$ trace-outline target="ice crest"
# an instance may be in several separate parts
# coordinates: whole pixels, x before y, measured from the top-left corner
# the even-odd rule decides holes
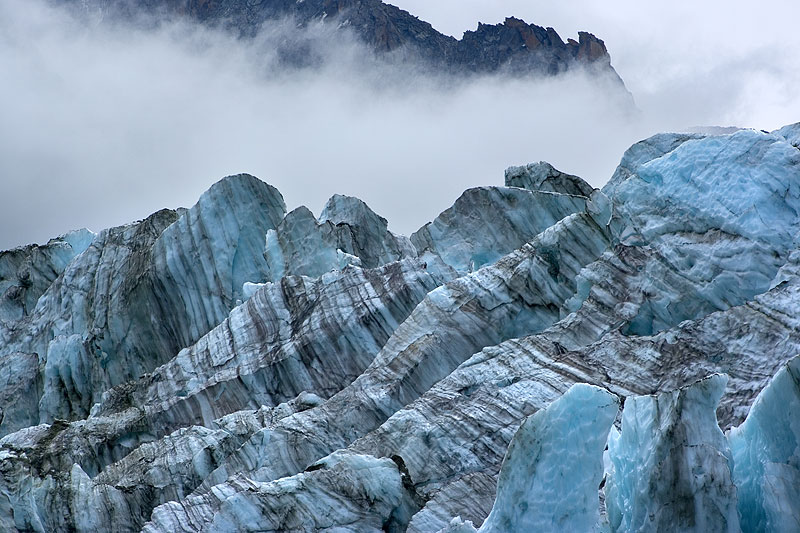
[[[603,477],[603,453],[608,435],[619,408],[618,400],[613,394],[594,386],[578,384],[544,410],[538,412],[524,422],[509,446],[499,478],[497,498],[494,507],[479,531],[483,533],[500,533],[510,531],[592,531],[598,521],[598,487]]]
[[[729,439],[734,461],[734,477],[739,493],[738,507],[744,531],[798,531],[800,527],[800,458],[800,356],[785,365],[756,399],[745,422],[738,427],[731,429]]]
[[[739,518],[736,506],[736,490],[732,477],[733,460],[727,441],[717,423],[716,408],[725,388],[727,376],[715,375],[681,390],[658,395],[627,398],[623,409],[621,433],[614,434],[607,444],[611,468],[606,487],[606,502],[611,532],[652,531],[739,532]]]

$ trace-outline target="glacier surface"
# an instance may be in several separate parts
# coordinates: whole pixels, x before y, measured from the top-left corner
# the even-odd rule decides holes
[[[800,528],[800,391],[800,124],[767,133],[747,129],[728,135],[660,134],[631,146],[602,191],[543,162],[506,170],[505,185],[470,188],[440,215],[407,238],[389,231],[388,222],[357,198],[334,195],[317,217],[303,206],[288,213],[279,191],[249,175],[229,176],[210,188],[191,209],[162,210],[139,222],[98,232],[76,231],[46,243],[0,253],[0,482],[0,531],[453,531],[792,531]]]

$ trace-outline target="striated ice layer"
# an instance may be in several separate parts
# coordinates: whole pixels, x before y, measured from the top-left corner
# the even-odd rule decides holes
[[[38,354],[38,369],[27,376],[29,390],[37,389],[38,408],[21,411],[0,421],[0,435],[20,427],[60,419],[73,420],[87,415],[92,404],[100,400],[101,392],[151,371],[224,320],[240,298],[243,281],[262,279],[266,274],[266,262],[263,256],[263,235],[282,219],[285,209],[281,195],[275,189],[248,174],[225,178],[210,188],[191,209],[178,213],[163,209],[141,222],[102,231],[85,251],[73,259],[39,299],[34,310],[8,330],[0,332],[0,376],[19,365],[12,353]],[[77,244],[88,240],[74,239]]]
[[[351,267],[315,279],[291,276],[264,286],[242,305],[234,309],[224,321],[194,344],[144,378],[107,391],[93,410],[94,414],[106,414],[128,405],[145,406],[151,419],[159,419],[163,428],[178,427],[189,423],[208,422],[237,410],[277,404],[307,390],[328,398],[360,375],[392,334],[427,294],[446,281],[431,274],[414,258],[373,269]]]
[[[506,447],[515,429],[514,423],[559,397],[573,382],[593,383],[625,396],[668,391],[684,386],[715,372],[729,372],[731,384],[719,411],[724,428],[742,421],[754,397],[783,363],[800,351],[800,318],[793,311],[800,302],[800,288],[797,283],[783,285],[746,304],[681,324],[651,337],[626,336],[616,331],[606,333],[601,329],[621,320],[601,302],[626,282],[622,272],[608,270],[606,284],[593,286],[591,294],[580,310],[538,335],[515,339],[484,349],[365,439],[358,449],[365,451],[378,449],[402,455],[429,501],[410,523],[409,531],[422,532],[443,528],[452,516],[460,515],[479,525],[488,513],[494,499],[494,479],[502,457],[496,450]],[[568,339],[603,339],[583,348],[566,348]]]
[[[441,529],[456,514],[479,525],[488,513],[494,500],[495,480],[502,456],[497,452],[507,446],[519,420],[554,401],[573,383],[584,382],[601,386],[623,397],[671,391],[717,372],[730,373],[729,386],[718,412],[725,428],[743,420],[754,397],[785,362],[800,352],[800,317],[793,311],[800,303],[800,282],[778,287],[747,304],[712,314],[695,321],[688,321],[651,337],[625,336],[618,332],[606,333],[600,341],[578,349],[565,349],[566,333],[586,338],[604,319],[614,323],[614,316],[602,317],[607,311],[596,301],[594,291],[581,310],[537,335],[507,341],[481,351],[428,391],[422,398],[406,407],[360,443],[358,450],[402,455],[428,503],[410,522],[409,531],[422,532]],[[596,287],[593,291],[615,286],[621,281],[611,276],[606,287]]]
[[[374,268],[399,259],[416,256],[416,252],[408,237],[396,234],[388,230],[388,221],[375,213],[361,199],[338,194],[331,197],[325,205],[319,218],[320,223],[330,223],[336,227],[338,248],[345,253],[359,258],[367,268]]]
[[[181,348],[187,346],[225,319],[232,308],[244,299],[242,291],[245,282],[261,282],[268,279],[269,268],[263,255],[264,237],[267,231],[276,227],[282,220],[286,211],[284,200],[278,190],[246,173],[228,177],[215,184],[201,196],[197,203],[161,234],[153,247],[153,267],[155,271],[156,285],[164,288],[163,306],[174,309],[184,308],[192,320],[169,325],[179,330]]]
[[[225,473],[255,469],[254,476],[261,480],[282,475],[279,467],[289,474],[293,468],[300,468],[329,451],[319,445],[342,442],[337,433],[347,438],[350,433],[367,431],[380,412],[375,410],[378,401],[382,410],[392,407],[388,401],[407,402],[419,390],[426,389],[441,371],[445,353],[452,358],[469,349],[467,342],[475,342],[489,334],[496,335],[487,327],[507,324],[507,320],[474,321],[485,313],[468,299],[463,302],[470,306],[446,321],[445,308],[427,317],[419,311],[416,328],[420,317],[434,326],[431,330],[423,329],[420,343],[407,336],[410,330],[397,337],[411,344],[388,363],[375,364],[354,384],[316,410],[283,420],[269,431],[258,432],[225,467]],[[522,415],[497,413],[502,419],[492,419],[493,409],[484,403],[486,430],[499,423],[504,426],[488,439],[475,442],[475,449],[466,446],[454,455],[445,425],[434,419],[428,424],[418,424],[417,414],[424,416],[428,411],[413,413],[415,418],[394,417],[372,437],[368,436],[352,445],[355,452],[368,449],[385,456],[398,455],[404,459],[417,490],[441,482],[441,476],[446,476],[448,463],[458,467],[464,461],[482,457],[494,440],[498,443],[491,456],[499,455],[499,460]],[[531,268],[546,270],[549,263],[530,253],[537,248],[532,247],[492,266],[489,273],[471,277],[483,284],[504,272],[516,272],[511,279],[530,279],[523,284],[509,283],[519,289],[541,276],[525,273]],[[565,242],[585,244],[576,248],[585,252],[589,245],[602,246],[602,233],[589,217],[566,220],[547,237],[547,242],[553,242],[560,235]],[[298,422],[309,428],[325,428],[326,439],[297,441],[295,435],[306,432]],[[569,281],[568,272],[574,272],[578,260],[585,261],[588,256],[562,257],[561,269],[565,284]],[[499,294],[491,298],[486,293],[484,307],[495,299],[493,315],[501,317],[518,305],[498,304]],[[458,287],[458,300],[470,293],[464,292],[469,286],[447,287],[450,294]],[[521,391],[516,387],[507,387],[508,401],[513,401],[513,393]],[[464,439],[481,430],[467,427]],[[218,483],[226,478],[213,475],[208,480]],[[441,422],[453,420],[445,410]],[[441,402],[430,408],[443,410]],[[525,269],[517,262],[525,258]],[[427,462],[431,470],[421,471]],[[488,398],[475,394],[475,400]],[[570,291],[568,285],[558,290]],[[479,324],[485,324],[483,333],[479,328]],[[387,397],[387,391],[396,397]],[[386,385],[393,382],[391,390]]]
[[[80,229],[50,240],[46,245],[32,245],[0,252],[0,327],[7,326],[29,314],[34,308],[39,298],[75,257],[87,249],[96,235],[87,229]]]
[[[103,470],[100,486],[82,485],[95,493],[91,504],[117,515],[130,514],[132,524],[146,520],[155,505],[166,502],[176,493],[185,497],[204,480],[241,455],[247,458],[249,448],[240,449],[254,433],[277,424],[279,420],[302,409],[293,409],[281,416],[250,416],[240,410],[273,406],[306,390],[326,398],[348,384],[367,367],[380,347],[425,295],[441,283],[415,260],[406,260],[370,270],[353,267],[315,279],[289,276],[277,284],[269,283],[244,304],[234,309],[227,319],[192,346],[146,376],[106,391],[88,419],[63,426],[44,427],[47,431],[37,437],[13,444],[16,457],[39,449],[60,464],[77,463],[92,477]],[[25,497],[32,484],[46,483],[47,474],[29,466],[27,474],[17,472],[7,478],[0,476],[0,490],[14,497],[30,516],[46,517],[49,509],[69,509],[71,496],[53,492],[46,508]],[[210,427],[223,423],[214,419],[237,411],[251,422],[237,431],[208,431],[201,426],[177,435],[173,430],[195,424]],[[154,477],[149,469],[141,470],[144,459],[133,450],[141,450],[155,463],[162,463],[172,474],[173,483],[165,483],[166,477]],[[192,460],[182,459],[182,454],[172,452],[178,443],[194,451]],[[200,450],[209,457],[207,470],[194,471]],[[104,486],[116,478],[115,486],[124,485],[125,491],[110,494]],[[119,480],[113,472],[125,472],[125,480]],[[144,443],[161,439],[150,448]]]
[[[160,358],[174,349],[175,344],[158,335],[149,306],[151,300],[145,298],[149,284],[143,280],[143,264],[159,234],[175,220],[177,215],[170,211],[160,211],[141,222],[100,232],[84,252],[73,259],[39,299],[34,310],[8,330],[0,332],[0,375],[16,374],[28,383],[24,387],[36,392],[24,402],[26,409],[17,409],[13,416],[5,416],[0,423],[0,435],[58,417],[66,419],[85,416],[100,389],[108,388],[116,380],[125,381],[157,365]],[[35,354],[38,362],[26,374],[13,370],[21,363],[15,353]]]
[[[800,523],[799,505],[796,497],[800,483],[800,441],[796,414],[800,408],[800,356],[791,360],[759,395],[745,423],[729,432],[727,440],[719,429],[713,412],[727,382],[725,375],[713,375],[680,390],[649,396],[629,396],[624,403],[621,433],[610,427],[617,412],[616,402],[602,413],[606,420],[598,427],[589,427],[592,403],[585,396],[591,391],[616,401],[614,394],[588,385],[577,385],[523,423],[510,445],[499,477],[495,504],[479,531],[671,531],[682,532],[795,531]],[[408,530],[448,533],[475,533],[474,521],[460,519],[421,522],[416,515]],[[607,521],[598,521],[598,510],[607,511]],[[591,449],[580,450],[588,435]],[[462,499],[461,506],[469,505],[469,498]],[[603,446],[609,443],[603,459]]]
[[[659,531],[706,532],[740,532],[738,511],[736,507],[737,493],[732,477],[733,460],[726,438],[718,426],[715,413],[717,405],[724,391],[728,379],[723,375],[714,375],[686,388],[671,393],[627,398],[623,409],[621,433],[612,433],[607,444],[611,468],[606,485],[606,504],[611,532]]]
[[[437,218],[440,238],[417,258],[411,246],[395,256],[390,243],[409,242],[390,234],[384,221],[357,199],[335,196],[318,220],[302,209],[286,216],[275,190],[247,175],[224,179],[191,211],[163,211],[142,222],[103,232],[52,281],[31,313],[0,332],[0,433],[12,432],[0,441],[0,531],[140,531],[147,521],[149,530],[248,529],[434,531],[482,525],[494,505],[504,455],[521,425],[531,414],[543,413],[577,383],[588,383],[629,399],[626,411],[635,412],[636,398],[653,393],[663,410],[624,424],[617,441],[639,435],[622,459],[655,457],[679,483],[679,494],[717,496],[696,501],[709,529],[726,530],[711,502],[726,500],[724,475],[702,485],[702,473],[727,461],[711,399],[719,390],[670,392],[721,371],[731,378],[716,411],[723,429],[743,422],[755,397],[785,363],[800,352],[800,297],[796,150],[790,126],[773,135],[750,131],[719,137],[667,134],[638,143],[627,152],[610,185],[585,197],[503,188],[476,189],[474,200]],[[747,472],[764,473],[769,487],[754,481],[751,486],[783,495],[771,474],[791,481],[786,465],[765,450],[789,450],[782,439],[773,446],[742,447],[753,455]],[[604,489],[592,475],[591,482],[568,487],[597,501],[600,517],[607,516]],[[641,471],[654,488],[653,505],[673,510],[677,503],[655,490],[671,483],[651,470]],[[577,197],[577,209],[531,237],[533,232]],[[656,419],[676,430],[645,438],[632,427],[654,428]],[[770,208],[770,232],[747,218]],[[677,520],[658,522],[663,529],[694,527]],[[263,254],[267,234],[273,236],[277,255]],[[489,261],[473,272],[469,264],[476,253]],[[682,469],[680,458],[694,454],[698,464]],[[747,428],[766,418],[755,408]],[[687,449],[680,434],[704,443]],[[790,500],[774,497],[777,507],[790,510]],[[789,434],[768,429],[764,441]],[[791,401],[782,428],[793,421]],[[265,222],[261,229],[244,227],[255,220]],[[460,264],[463,276],[441,258]]]
[[[466,274],[493,263],[506,254],[518,248],[555,223],[572,214],[584,211],[587,198],[551,192],[531,191],[517,188],[481,187],[465,191],[452,206],[412,235],[411,240],[421,257],[438,256],[460,274]]]
[[[152,389],[158,396],[147,398],[138,394],[139,387],[126,385],[118,388],[104,399],[98,408],[92,424],[75,424],[65,429],[59,428],[47,442],[34,444],[40,446],[46,445],[49,453],[59,457],[59,462],[68,463],[77,458],[84,470],[90,473],[103,469],[105,464],[139,445],[143,441],[164,430],[168,430],[172,425],[201,420],[207,424],[219,409],[227,410],[246,405],[251,401],[270,401],[262,387],[269,382],[268,390],[274,384],[283,387],[302,382],[303,372],[281,372],[274,374],[279,380],[263,379],[265,369],[270,372],[282,365],[282,360],[292,364],[293,358],[266,358],[263,371],[258,368],[259,363],[250,358],[247,351],[237,356],[235,352],[244,348],[257,355],[261,349],[258,344],[249,346],[252,341],[245,339],[238,340],[227,332],[229,328],[225,324],[209,340],[216,339],[209,343],[200,342],[196,356],[178,358],[179,365],[168,365],[164,368],[167,372],[158,371],[141,382],[146,388],[152,383]],[[342,275],[326,274],[316,284],[327,293],[326,299],[329,310],[324,312],[344,313],[343,317],[370,328],[387,323],[385,314],[374,307],[355,304],[350,298],[361,291],[371,292],[370,287],[384,286],[394,293],[386,299],[390,304],[391,313],[395,313],[395,308],[402,312],[403,307],[398,307],[406,297],[408,289],[400,281],[405,275],[423,276],[427,265],[408,262],[408,266],[404,267],[400,264],[387,265],[383,279],[365,278],[351,275],[361,270],[352,268],[343,271],[345,282],[340,289],[334,289],[339,282],[333,283]],[[293,301],[292,306],[300,315],[309,318],[308,339],[313,342],[315,336],[325,346],[329,339],[336,338],[336,334],[326,329],[330,326],[330,318],[322,318],[327,328],[319,329],[319,323],[306,314],[308,310],[307,304],[296,302],[292,292],[287,293],[286,279],[280,288],[267,284],[254,295],[255,300],[248,301],[245,307],[259,304],[258,293],[273,294]],[[556,249],[552,245],[544,261],[538,257],[534,262],[536,272],[552,269],[556,261],[562,261],[560,272],[552,281],[559,283],[569,283],[568,271],[574,276],[573,258],[567,255],[560,259]],[[127,491],[121,500],[119,494],[94,503],[105,508],[142,509],[133,513],[149,512],[146,501],[142,502],[137,492]],[[339,367],[326,367],[315,363],[308,369],[318,376],[326,375],[334,380],[326,383],[335,383],[342,375]],[[308,340],[302,340],[295,345],[303,349],[299,357],[306,363],[313,350],[309,350]],[[338,337],[349,344],[362,335],[348,332]],[[235,328],[237,332],[251,329],[256,336],[260,336],[264,326],[242,329],[241,324]],[[243,448],[243,454],[239,454],[231,464],[238,464],[252,448],[248,445]],[[259,373],[258,379],[240,379],[243,371]],[[280,299],[268,299],[269,305],[260,304],[265,311],[271,310]],[[234,356],[228,365],[229,355],[224,354],[225,347],[230,341]],[[498,283],[508,270],[508,265],[493,275]],[[180,378],[186,371],[202,379],[186,381]],[[283,349],[291,349],[294,344],[283,339],[279,343]],[[502,311],[510,311],[512,316],[519,312],[516,303]],[[145,413],[136,413],[130,406],[145,405]],[[46,509],[33,508],[32,516],[42,516]],[[591,244],[606,248],[605,239],[601,238]],[[586,231],[587,237],[598,229],[590,223]],[[223,447],[214,444],[215,440],[210,440],[209,448],[222,451]],[[469,303],[470,290],[464,290],[465,304]],[[321,355],[336,352],[325,348],[317,352]],[[434,283],[424,288],[421,294],[431,290],[438,283]],[[523,313],[521,325],[532,318]],[[125,411],[118,410],[132,410],[131,416],[121,416]],[[20,485],[12,490],[25,491],[25,485]],[[253,313],[239,314],[249,320]],[[353,308],[363,311],[361,315],[352,313]],[[505,321],[499,319],[497,323],[509,328]],[[554,244],[557,233],[547,240]],[[544,307],[545,316],[553,314]],[[301,285],[307,287],[310,280],[306,280]],[[358,351],[360,345],[356,343],[352,346]],[[254,392],[259,396],[253,397],[248,391]],[[293,325],[297,322],[290,318],[289,323]],[[19,501],[25,501],[21,492]],[[192,387],[188,390],[181,382]],[[526,271],[522,270],[518,273],[524,276]],[[523,285],[519,289],[531,290]],[[145,490],[149,482],[143,482]],[[563,290],[570,291],[568,284]],[[20,482],[26,477],[19,475]],[[218,393],[223,393],[222,402]],[[463,289],[467,289],[472,285],[465,285]],[[222,463],[222,456],[216,459]],[[61,498],[53,498],[52,503]],[[344,363],[351,364],[348,358]],[[433,271],[445,271],[440,268]],[[417,378],[412,374],[412,381]],[[158,400],[159,395],[164,402]]]
[[[412,401],[481,346],[525,330],[536,331],[558,317],[550,310],[574,291],[571,280],[577,271],[607,246],[603,231],[586,215],[575,215],[566,219],[531,243],[495,264],[433,291],[395,332],[373,362],[357,380],[317,408],[282,419],[275,425],[254,433],[251,439],[209,476],[197,492],[205,493],[239,472],[249,472],[246,477],[264,482],[297,473],[338,448],[342,448],[377,427],[399,408]],[[561,254],[559,275],[546,274],[555,254],[539,255],[542,248],[554,251],[560,236],[564,246],[577,240],[587,245],[576,250],[577,255]],[[417,473],[426,450],[422,449],[419,454],[409,455],[408,470]],[[404,426],[388,426],[387,438],[401,437]],[[392,455],[383,448],[376,453],[383,456],[396,455],[405,459],[405,450]],[[513,418],[507,431],[509,440],[518,423]],[[411,472],[410,479],[417,483],[423,478]],[[207,505],[207,501],[197,499],[191,505]],[[357,443],[351,449],[356,453],[364,453]],[[438,458],[432,462],[437,470],[442,464]],[[313,440],[299,437],[315,434]]]
[[[388,222],[376,214],[361,200],[351,197],[336,195],[328,201],[318,221],[306,207],[301,207],[287,214],[275,230],[267,231],[266,238],[265,257],[269,267],[269,280],[276,281],[287,275],[299,275],[318,277],[330,271],[340,270],[349,264],[373,268],[405,258],[416,256],[416,251],[407,237],[395,235],[388,230]]]
[[[610,429],[619,409],[617,397],[598,387],[578,384],[574,386],[562,397],[524,422],[509,446],[498,481],[497,499],[480,532],[499,533],[510,531],[592,531],[598,521],[598,487],[603,477],[603,453]]]
[[[589,197],[593,191],[593,187],[579,177],[561,172],[546,162],[542,161],[523,166],[511,167],[505,171],[505,187],[517,187],[535,191],[546,191]]]
[[[558,306],[574,292],[573,279],[582,266],[598,256],[607,246],[604,232],[588,215],[573,215],[541,234],[537,239],[492,265],[431,291],[392,335],[364,373],[350,385],[334,396],[319,409],[288,418],[264,434],[269,436],[270,446],[264,450],[263,464],[258,473],[259,479],[269,479],[293,473],[339,447],[345,446],[378,426],[399,409],[414,400],[481,348],[527,332],[540,331],[558,319]],[[323,430],[326,438],[294,443],[294,434],[307,432],[311,427]],[[584,247],[575,250],[570,245],[576,242],[585,243]]]
[[[153,514],[151,521],[142,528],[142,533],[153,533],[163,531],[190,533],[196,531],[223,532],[253,532],[322,531],[339,532],[352,531],[381,533],[391,527],[392,512],[400,505],[404,495],[403,481],[397,465],[390,459],[342,453],[336,453],[320,461],[304,473],[267,483],[261,483],[245,478],[234,479],[224,486],[218,486],[205,495],[188,498],[186,502],[173,502],[159,507]],[[186,512],[199,509],[213,512]]]
[[[800,356],[786,364],[756,399],[745,422],[740,426],[732,429],[728,436],[734,460],[734,480],[738,489],[738,506],[743,531],[754,532],[800,531],[800,440]]]
[[[390,454],[393,447],[402,453],[414,481],[423,492],[431,489],[432,503],[448,505],[456,498],[469,498],[469,489],[485,486],[492,475],[491,447],[502,448],[513,433],[513,420],[530,413],[533,406],[544,407],[554,388],[563,390],[573,376],[581,380],[588,373],[579,352],[565,361],[564,347],[580,346],[581,342],[593,342],[603,335],[610,335],[608,344],[600,343],[592,352],[596,356],[591,367],[599,370],[589,377],[603,382],[603,368],[615,368],[612,384],[624,391],[639,393],[658,390],[664,378],[678,382],[692,377],[694,361],[701,360],[711,369],[722,364],[741,369],[737,386],[746,385],[734,406],[745,405],[752,391],[757,391],[771,361],[759,359],[760,347],[793,331],[781,308],[761,305],[736,309],[736,315],[720,315],[700,327],[692,325],[680,329],[675,336],[662,336],[641,340],[634,336],[618,335],[614,330],[631,318],[630,310],[643,293],[652,292],[653,284],[658,282],[661,293],[674,300],[684,292],[695,291],[696,281],[683,279],[680,273],[654,251],[642,247],[629,246],[618,248],[598,265],[592,265],[591,282],[587,288],[589,298],[578,301],[578,308],[585,308],[583,323],[578,328],[574,317],[564,317],[563,326],[552,334],[550,347],[534,353],[536,363],[544,361],[546,375],[541,369],[524,372],[518,356],[511,349],[490,380],[484,366],[473,365],[469,382],[459,388],[443,389],[437,385],[424,403],[414,404],[393,417],[375,433],[354,444],[360,450],[377,449]],[[463,443],[471,443],[470,435],[493,435],[478,441],[468,453],[461,453]],[[461,428],[462,415],[474,416],[488,410],[486,421],[472,419]],[[676,314],[664,321],[664,327],[675,327],[687,314]],[[480,461],[483,456],[488,460],[475,470],[460,469],[471,461]],[[659,354],[668,350],[670,370],[664,370]],[[467,398],[461,408],[449,410],[454,398]],[[738,346],[747,346],[746,358],[736,361]],[[726,350],[723,341],[734,337],[739,345]],[[614,344],[625,349],[628,357],[622,358],[614,353]],[[431,441],[430,449],[416,453],[416,445]],[[742,328],[752,324],[753,333],[740,337]],[[418,420],[430,420],[429,429],[422,431]],[[498,390],[503,391],[500,405],[492,404]],[[503,416],[501,423],[490,421],[494,412]],[[449,479],[456,480],[437,491],[435,487]],[[689,316],[702,316],[706,311],[697,308]],[[522,407],[519,411],[509,408],[515,400]],[[247,445],[253,454],[258,447]],[[440,453],[448,459],[436,460]],[[451,428],[437,433],[436,428]],[[542,398],[542,404],[530,400]],[[702,369],[693,375],[701,377]]]

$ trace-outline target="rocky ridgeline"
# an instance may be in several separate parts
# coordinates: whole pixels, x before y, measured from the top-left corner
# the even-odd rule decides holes
[[[589,32],[580,32],[577,40],[569,38],[565,43],[553,28],[545,28],[511,17],[498,24],[479,24],[475,31],[467,31],[461,40],[439,33],[428,23],[401,9],[380,0],[192,0],[178,2],[168,0],[51,0],[56,3],[72,7],[95,20],[138,22],[149,25],[171,18],[187,18],[211,27],[221,26],[243,37],[253,37],[272,22],[288,20],[301,29],[321,23],[336,30],[326,38],[336,40],[335,32],[350,32],[378,56],[441,72],[468,75],[500,72],[516,75],[551,75],[577,68],[586,68],[597,74],[604,74],[622,86],[603,41]],[[290,66],[316,65],[321,59],[312,39],[303,39],[301,31],[283,36],[275,45],[282,64]]]
[[[719,136],[661,134],[631,146],[608,184],[599,191],[543,162],[507,170],[505,187],[473,188],[409,238],[391,232],[386,221],[358,199],[334,195],[317,218],[302,206],[288,214],[279,191],[249,175],[229,176],[210,188],[190,210],[163,210],[142,221],[94,234],[84,231],[0,254],[0,494],[0,531],[475,531],[792,531],[800,519],[800,368],[800,123],[771,133],[746,130]]]

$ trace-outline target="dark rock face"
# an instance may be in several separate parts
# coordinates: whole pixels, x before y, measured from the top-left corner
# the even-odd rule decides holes
[[[428,23],[403,10],[378,0],[52,0],[90,14],[101,14],[104,18],[146,21],[156,21],[171,17],[185,17],[212,26],[222,26],[245,38],[255,36],[264,23],[292,18],[300,28],[322,21],[350,31],[378,55],[414,62],[425,67],[454,74],[482,74],[500,72],[518,75],[554,75],[574,68],[587,67],[621,81],[612,67],[604,42],[590,33],[580,32],[577,41],[570,39],[565,43],[554,29],[541,27],[516,18],[507,18],[503,23],[494,25],[479,24],[476,31],[468,31],[461,40],[440,33]],[[301,41],[283,44],[278,52],[282,60],[294,66],[303,66],[315,63],[307,44]]]
[[[466,32],[463,39],[457,42],[455,63],[472,72],[491,72],[502,68],[509,71],[538,72],[557,74],[575,65],[589,66],[611,69],[609,56],[603,41],[588,32],[579,32],[579,42],[569,38],[566,44],[553,28],[544,28],[510,16],[501,24],[493,25],[479,24],[477,30]]]

